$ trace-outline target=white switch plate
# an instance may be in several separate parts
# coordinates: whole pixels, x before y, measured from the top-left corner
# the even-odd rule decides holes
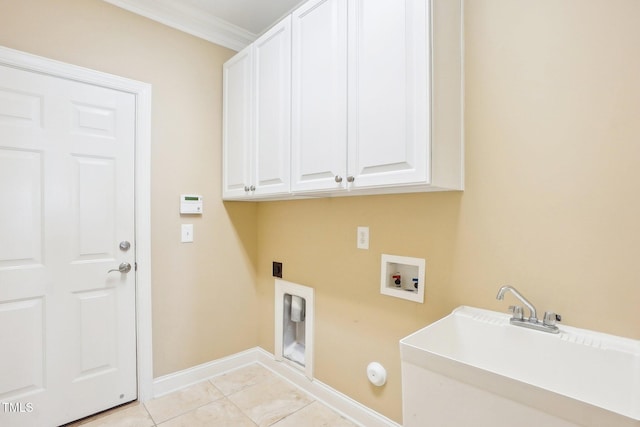
[[[193,224],[182,224],[181,227],[181,242],[193,242]]]
[[[357,248],[360,249],[369,249],[369,227],[357,227]]]

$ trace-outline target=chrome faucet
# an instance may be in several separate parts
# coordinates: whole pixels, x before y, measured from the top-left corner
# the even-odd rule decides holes
[[[523,296],[512,286],[507,285],[500,288],[496,297],[499,300],[503,300],[505,292],[509,291],[513,293],[515,297],[519,299],[530,311],[530,315],[528,321],[533,322],[537,322],[537,313],[535,307]]]
[[[496,297],[499,300],[503,300],[506,292],[509,291],[525,305],[529,310],[529,318],[524,318],[522,307],[520,306],[510,306],[509,308],[513,315],[510,320],[511,324],[541,331],[553,333],[559,333],[559,328],[554,324],[558,321],[561,321],[561,316],[552,312],[545,312],[542,323],[537,318],[537,313],[535,307],[521,294],[513,287],[508,285],[505,285],[500,288]]]

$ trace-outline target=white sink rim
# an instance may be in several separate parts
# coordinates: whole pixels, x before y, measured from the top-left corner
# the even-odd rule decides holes
[[[640,421],[640,404],[635,402],[640,402],[640,341],[622,337],[561,325],[559,334],[552,334],[509,325],[509,314],[460,305],[447,316],[400,340],[403,362],[408,361],[475,386],[513,399],[532,406],[547,409],[550,400],[554,404],[563,402],[572,405],[578,404],[582,412],[587,412],[592,416],[598,417],[593,408],[618,414],[633,423]],[[447,338],[457,333],[454,328],[462,322],[475,327],[480,325],[491,334],[522,340],[526,343],[534,342],[538,345],[549,345],[552,351],[562,346],[570,351],[586,352],[587,356],[621,358],[632,363],[630,375],[617,375],[623,380],[624,391],[612,386],[604,395],[615,394],[611,398],[600,396],[597,389],[587,390],[583,387],[572,387],[570,380],[563,386],[554,384],[558,374],[549,380],[541,377],[540,372],[526,373],[531,367],[529,363],[526,370],[516,365],[526,358],[526,346],[518,345],[510,353],[525,356],[505,359],[501,356],[505,347],[484,349],[476,345],[471,351],[461,352],[455,337]],[[495,363],[472,354],[492,351],[496,353],[490,353],[504,360]],[[515,366],[502,366],[500,362],[508,364],[513,360]],[[616,400],[618,396],[629,404],[621,404]],[[562,410],[558,409],[558,416],[562,416]],[[572,363],[569,370],[574,368]]]

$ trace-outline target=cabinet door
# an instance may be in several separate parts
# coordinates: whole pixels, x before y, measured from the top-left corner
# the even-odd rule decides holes
[[[349,0],[349,175],[355,179],[350,185],[355,188],[417,183],[428,183],[430,163],[429,154],[429,70],[428,65],[429,45],[427,0]]]
[[[254,43],[255,89],[254,106],[255,110],[254,121],[254,175],[255,195],[282,194],[289,192],[290,174],[291,96],[291,18],[287,17],[266,33]]]
[[[334,190],[345,187],[347,129],[346,125],[347,79],[347,2],[343,0],[311,0],[292,13],[292,147],[292,191]]]
[[[223,67],[223,198],[243,198],[250,194],[244,190],[250,185],[251,178],[250,173],[252,166],[250,157],[252,137],[252,119],[251,115],[252,91],[252,64],[251,45],[237,54],[225,63]]]

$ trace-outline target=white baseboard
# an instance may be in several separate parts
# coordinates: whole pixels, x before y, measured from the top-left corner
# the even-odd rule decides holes
[[[249,364],[257,362],[257,357],[256,348],[254,348],[226,357],[209,362],[170,374],[155,378],[153,382],[153,397],[156,398],[195,384],[208,379],[212,377]]]
[[[276,361],[274,355],[259,347],[256,347],[239,353],[154,379],[153,388],[154,397],[159,397],[227,372],[254,363],[258,363],[282,377],[307,393],[317,400],[354,422],[363,426],[372,427],[401,427],[400,425],[340,392],[317,380],[309,380],[301,370],[294,368],[283,362]]]

